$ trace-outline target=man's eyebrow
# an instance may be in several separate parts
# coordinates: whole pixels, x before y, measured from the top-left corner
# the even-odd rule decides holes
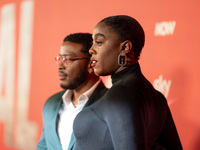
[[[100,33],[98,33],[94,35],[94,37],[99,36],[105,37],[106,36]]]

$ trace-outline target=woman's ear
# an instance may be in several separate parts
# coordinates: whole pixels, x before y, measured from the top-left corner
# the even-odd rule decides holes
[[[126,53],[124,54],[128,53],[130,53],[128,52],[132,50],[132,43],[128,40],[124,41],[122,44],[122,48],[121,49],[122,53]]]

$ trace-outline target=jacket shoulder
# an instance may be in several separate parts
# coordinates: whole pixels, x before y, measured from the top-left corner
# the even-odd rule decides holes
[[[56,103],[59,104],[61,103],[63,94],[67,91],[65,90],[62,91],[57,93],[53,95],[48,98],[44,105],[43,110],[44,112],[46,109],[50,109],[56,106]]]

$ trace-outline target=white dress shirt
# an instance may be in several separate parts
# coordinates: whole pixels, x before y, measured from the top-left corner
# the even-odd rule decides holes
[[[81,95],[80,95],[78,99],[78,104],[75,108],[71,100],[73,93],[73,91],[72,90],[68,90],[64,93],[62,97],[63,101],[63,104],[59,111],[59,119],[58,123],[57,130],[60,140],[62,147],[63,150],[67,150],[71,137],[71,136],[73,129],[73,123],[74,119],[79,112],[81,111],[91,95],[97,86],[99,84],[100,80],[94,84],[90,89]]]

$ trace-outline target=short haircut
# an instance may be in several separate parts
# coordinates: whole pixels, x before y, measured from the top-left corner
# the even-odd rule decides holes
[[[80,44],[84,47],[81,49],[81,53],[82,52],[91,57],[91,53],[90,55],[89,50],[91,48],[93,39],[92,38],[92,34],[88,33],[72,33],[74,34],[70,34],[64,38],[63,42],[66,42],[67,41],[79,44]]]
[[[102,20],[100,22],[104,23],[109,26],[110,26],[111,30],[112,30],[119,35],[119,39],[121,43],[122,42],[128,40],[132,43],[133,47],[133,49],[136,59],[139,59],[141,51],[144,45],[145,41],[145,35],[144,31],[142,27],[139,23],[138,21],[131,17],[126,15],[119,15],[115,16],[112,16],[105,18]]]

